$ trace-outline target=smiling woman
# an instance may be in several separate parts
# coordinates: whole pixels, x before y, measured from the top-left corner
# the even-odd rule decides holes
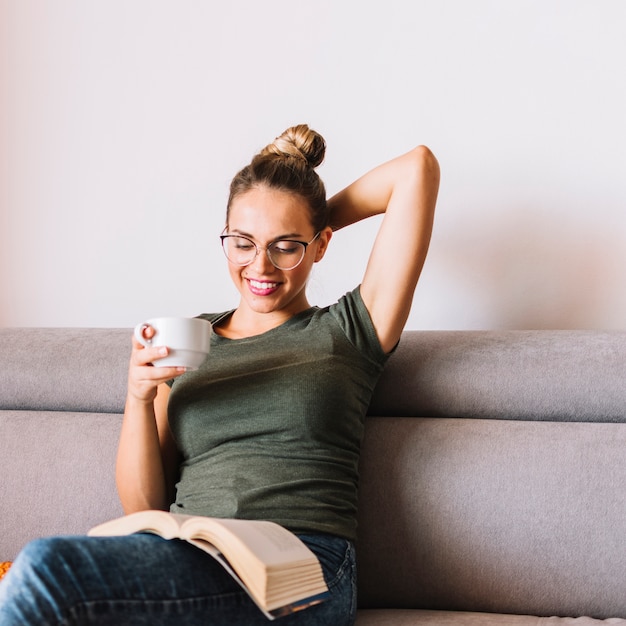
[[[220,325],[220,329],[232,336],[243,336],[267,331],[309,307],[305,288],[312,266],[323,258],[332,234],[329,225],[316,234],[311,222],[309,205],[303,197],[289,191],[262,186],[253,188],[232,198],[228,213],[227,231],[230,235],[247,233],[243,250],[233,250],[230,246],[226,249],[231,277],[240,294],[240,304],[236,311]],[[262,242],[267,254],[259,254],[260,246],[255,242]]]
[[[281,619],[283,626],[352,625],[355,618],[355,546],[359,456],[365,416],[374,388],[389,355],[399,341],[428,248],[439,181],[438,163],[423,145],[377,167],[326,202],[324,186],[315,170],[324,158],[326,146],[322,136],[305,125],[290,128],[251,160],[233,179],[222,240],[230,276],[240,295],[233,310],[199,315],[213,324],[210,355],[196,371],[154,366],[169,353],[167,347],[145,346],[133,337],[127,396],[116,467],[117,490],[126,513],[149,509],[168,509],[174,513],[274,521],[297,534],[319,558],[331,595],[325,602]],[[3,626],[68,623],[94,624],[171,623],[186,626],[205,624],[266,624],[266,618],[232,579],[205,554],[191,546],[145,536],[45,538],[27,545],[0,588],[0,622]],[[324,258],[334,230],[378,214],[385,214],[361,282],[332,305],[321,308],[310,304],[305,290],[313,266]]]

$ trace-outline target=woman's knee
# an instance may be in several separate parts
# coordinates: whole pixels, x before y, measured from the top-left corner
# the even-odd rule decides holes
[[[36,569],[41,563],[50,563],[64,554],[67,550],[67,541],[59,537],[43,537],[31,541],[24,546],[14,562],[13,567],[20,569]]]
[[[43,538],[30,541],[17,556],[0,589],[0,621],[3,625],[47,623],[58,623],[59,607],[58,576],[63,568],[57,565],[65,543],[55,538]]]
[[[26,544],[16,558],[11,568],[10,572],[21,585],[27,585],[33,587],[44,588],[57,584],[62,579],[71,573],[76,557],[76,547],[70,537],[44,537],[33,540]]]
[[[13,572],[29,571],[35,569],[36,565],[43,559],[48,558],[52,552],[52,548],[50,538],[40,538],[31,541],[24,546],[18,554],[12,567]]]

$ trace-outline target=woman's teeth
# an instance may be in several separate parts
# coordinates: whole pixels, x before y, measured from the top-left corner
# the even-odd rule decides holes
[[[272,289],[276,288],[279,284],[275,282],[262,282],[250,279],[249,280],[249,281],[252,287],[263,290]]]

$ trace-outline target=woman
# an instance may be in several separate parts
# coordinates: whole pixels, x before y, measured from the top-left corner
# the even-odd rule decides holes
[[[429,245],[439,181],[439,165],[429,150],[422,146],[377,167],[326,202],[324,187],[315,170],[325,156],[324,138],[304,124],[289,129],[257,155],[232,181],[222,242],[232,280],[240,293],[239,305],[232,311],[201,316],[213,322],[214,332],[210,356],[197,372],[149,365],[167,354],[167,348],[144,347],[134,339],[129,369],[128,392],[116,467],[117,488],[126,513],[155,508],[200,515],[272,520],[296,532],[320,559],[331,596],[326,602],[281,619],[281,624],[353,624],[356,604],[354,540],[356,533],[357,464],[364,418],[373,389],[386,360],[400,338]],[[151,534],[111,538],[60,537],[33,541],[24,549],[0,588],[0,622],[5,626],[20,624],[265,624],[266,618],[213,559],[185,542],[163,540]],[[333,231],[382,212],[384,216],[361,284],[329,308],[310,306],[305,290],[312,267],[325,256]]]

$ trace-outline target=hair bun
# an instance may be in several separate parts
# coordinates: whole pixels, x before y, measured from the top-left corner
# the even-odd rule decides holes
[[[326,144],[324,138],[318,133],[305,124],[302,124],[291,127],[286,130],[262,151],[261,155],[271,154],[285,158],[294,158],[302,160],[311,168],[315,168],[322,163],[325,156]]]

